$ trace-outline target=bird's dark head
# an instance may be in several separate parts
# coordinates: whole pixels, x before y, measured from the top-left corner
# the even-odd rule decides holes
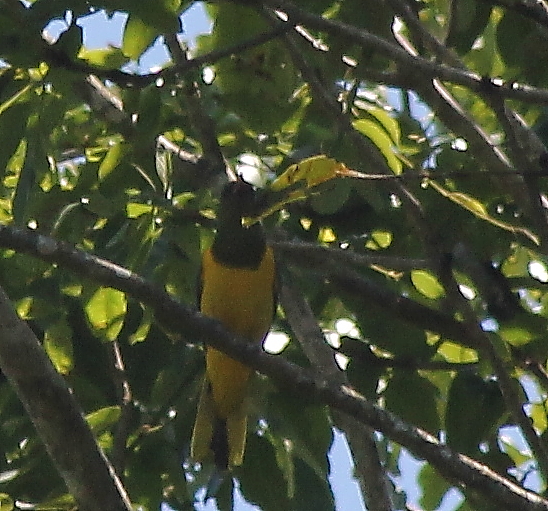
[[[238,180],[228,183],[223,189],[217,214],[218,223],[216,236],[212,247],[214,256],[220,261],[235,267],[242,267],[255,268],[260,264],[266,247],[265,236],[261,224],[257,223],[250,226],[243,226],[243,218],[257,216],[260,211],[260,206],[255,189],[248,183],[239,178]]]
[[[236,181],[232,181],[226,184],[222,191],[220,199],[219,213],[221,217],[226,216],[234,218],[240,218],[256,215],[258,206],[256,190],[252,186],[239,177]]]

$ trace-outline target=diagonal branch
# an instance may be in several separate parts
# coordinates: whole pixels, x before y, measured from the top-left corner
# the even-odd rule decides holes
[[[483,85],[483,79],[479,75],[465,70],[431,61],[419,56],[413,56],[398,46],[364,29],[358,28],[336,20],[324,18],[319,15],[304,11],[288,0],[270,0],[265,3],[273,9],[285,12],[289,18],[288,23],[295,25],[304,25],[316,30],[328,32],[337,36],[368,48],[373,48],[381,54],[410,70],[415,74],[422,74],[432,79],[436,78],[456,84],[462,85],[475,92],[481,92]],[[501,95],[505,97],[536,104],[548,105],[548,90],[517,83],[503,83],[496,85]]]
[[[332,413],[334,425],[345,433],[356,467],[356,474],[364,497],[367,503],[367,508],[371,511],[389,511],[394,510],[389,491],[389,483],[379,456],[373,430],[335,409]],[[299,343],[315,370],[333,384],[339,385],[348,384],[345,374],[339,368],[334,357],[334,351],[327,343],[315,317],[310,307],[302,295],[289,283],[289,278],[282,279],[280,299],[287,319]]]
[[[0,288],[0,367],[14,388],[42,439],[51,458],[82,511],[93,511],[99,509],[106,511],[128,511],[132,508],[124,489],[113,468],[96,442],[78,404],[63,378],[54,368],[39,342],[27,324],[18,317],[3,290]]]
[[[0,225],[0,245],[28,254],[94,280],[103,285],[113,287],[127,293],[153,309],[162,326],[188,339],[205,342],[267,375],[280,386],[299,393],[306,399],[316,399],[348,415],[406,447],[419,458],[423,458],[450,480],[457,480],[466,488],[477,491],[501,509],[529,511],[548,511],[548,501],[493,471],[484,465],[443,445],[433,436],[411,425],[405,423],[392,414],[371,403],[347,386],[330,383],[316,374],[287,361],[283,357],[266,354],[260,347],[230,335],[219,322],[203,316],[194,309],[180,303],[164,291],[129,270],[32,231]],[[32,373],[28,373],[27,361],[13,359],[11,350],[20,342],[19,327],[14,331],[18,318],[11,312],[11,320],[0,339],[0,363],[4,372],[13,380],[17,378],[29,379],[34,374],[43,374],[54,381],[59,378],[38,345],[32,349],[41,353],[38,364],[50,366],[49,370],[41,366]],[[27,391],[37,391],[33,384],[19,391],[21,399],[27,402]],[[52,393],[52,402],[58,399],[59,385],[49,386]],[[17,334],[15,338],[7,337],[13,333]],[[56,441],[65,439],[57,435]],[[73,402],[69,408],[77,406]],[[97,489],[104,490],[100,484]]]

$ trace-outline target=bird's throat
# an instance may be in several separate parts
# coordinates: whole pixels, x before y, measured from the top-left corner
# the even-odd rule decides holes
[[[229,224],[225,222],[220,224],[212,248],[213,255],[219,262],[232,267],[255,269],[259,267],[266,249],[266,244],[264,232],[260,223],[249,227],[244,227],[241,223],[241,218],[236,221]]]

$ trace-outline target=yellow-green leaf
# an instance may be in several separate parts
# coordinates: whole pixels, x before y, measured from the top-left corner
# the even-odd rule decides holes
[[[99,167],[98,175],[100,180],[102,180],[108,176],[123,160],[126,156],[130,150],[129,145],[121,142],[117,143],[110,148],[104,158]]]
[[[124,32],[122,47],[122,51],[124,55],[132,59],[137,60],[141,55],[152,43],[158,35],[158,31],[152,26],[146,23],[139,17],[131,14],[128,19]]]
[[[110,47],[108,48],[90,49],[82,47],[77,57],[86,61],[89,65],[109,69],[117,69],[127,63],[129,59],[119,48]]]
[[[144,214],[149,214],[153,211],[153,206],[148,204],[136,203],[127,203],[126,208],[126,213],[129,218],[137,218]]]
[[[95,435],[99,435],[113,426],[120,419],[121,410],[119,406],[111,406],[102,408],[86,415],[86,421]]]
[[[127,308],[127,303],[124,293],[111,288],[99,288],[85,306],[86,314],[93,328],[106,340],[112,341],[116,338],[122,328],[123,322]]]
[[[459,364],[474,363],[478,361],[478,356],[477,351],[449,341],[447,341],[442,343],[438,350],[438,354],[442,355],[447,362]]]
[[[391,232],[386,230],[382,230],[374,230],[371,234],[371,239],[366,243],[366,247],[373,250],[382,249],[388,248],[392,242],[393,237]]]
[[[0,511],[12,511],[14,508],[14,502],[12,498],[8,494],[4,493],[0,493]]]
[[[542,434],[547,429],[548,425],[547,411],[546,408],[545,403],[534,403],[527,406],[528,410],[528,414],[533,422],[533,426],[538,433]]]
[[[44,336],[44,348],[56,369],[60,374],[68,374],[74,366],[73,353],[72,332],[66,321],[60,320],[46,329]]]
[[[369,138],[382,154],[386,160],[388,165],[394,174],[398,175],[402,173],[402,164],[399,158],[395,155],[392,141],[386,132],[377,122],[367,119],[360,119],[353,122],[354,128],[368,138]]]
[[[428,298],[433,299],[437,299],[444,295],[444,289],[434,275],[424,270],[413,270],[411,273],[411,279],[414,286],[419,292]]]
[[[345,166],[331,158],[329,158],[325,155],[318,155],[303,160],[296,164],[290,166],[276,179],[272,183],[270,187],[273,191],[280,191],[300,181],[306,181],[306,186],[310,188],[337,177],[339,168]]]

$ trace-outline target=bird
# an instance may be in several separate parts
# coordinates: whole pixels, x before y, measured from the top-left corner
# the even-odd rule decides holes
[[[251,342],[262,343],[272,324],[276,303],[276,266],[272,247],[267,244],[264,230],[260,222],[246,227],[243,219],[255,215],[257,207],[257,191],[241,177],[226,184],[222,191],[217,214],[217,230],[211,247],[203,252],[199,288],[199,307],[202,314],[220,321],[228,331]],[[253,373],[251,368],[205,344],[206,367],[191,440],[191,460],[203,463],[212,458],[217,469],[228,470],[243,464],[247,430],[246,398]]]

